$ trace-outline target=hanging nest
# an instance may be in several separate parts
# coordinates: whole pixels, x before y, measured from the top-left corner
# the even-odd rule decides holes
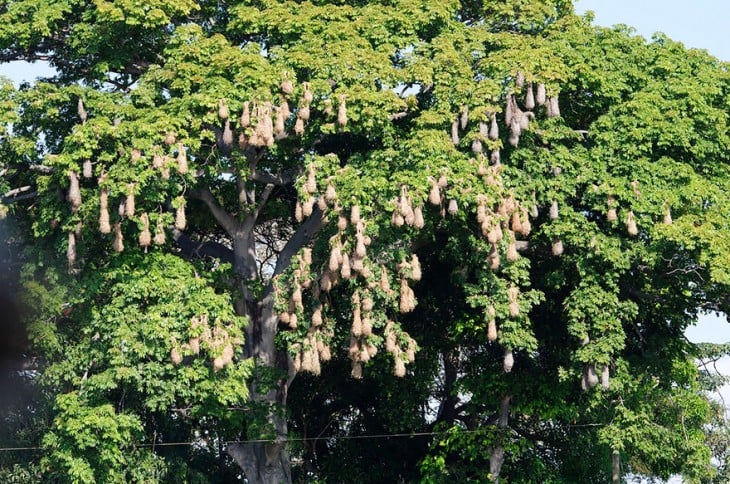
[[[224,121],[229,119],[229,110],[227,104],[224,99],[220,99],[218,105],[218,115],[220,119]]]
[[[340,269],[340,273],[343,280],[349,280],[351,277],[351,267],[349,258],[348,254],[344,253],[342,255],[342,261]]]
[[[420,281],[422,277],[422,270],[420,262],[416,254],[412,254],[410,263],[411,273],[411,279],[414,281]]]
[[[549,218],[552,220],[557,220],[559,217],[559,211],[558,202],[554,200],[552,201],[549,211]]]
[[[182,231],[186,228],[187,224],[186,218],[185,207],[184,203],[181,203],[179,207],[176,210],[175,224],[175,228]]]
[[[360,212],[360,207],[357,205],[353,205],[351,208],[350,218],[350,222],[355,225],[359,223],[361,219]]]
[[[178,365],[182,363],[183,359],[183,358],[178,347],[177,346],[173,346],[170,354],[171,360],[173,364]]]
[[[460,120],[460,127],[463,131],[465,129],[468,123],[469,115],[469,109],[468,105],[465,105],[461,107]]]
[[[352,365],[352,369],[351,374],[352,378],[357,379],[362,379],[363,373],[362,364],[359,362],[353,362]]]
[[[347,116],[346,97],[345,95],[340,95],[339,98],[338,114],[337,121],[340,127],[344,128],[347,124],[348,120]]]
[[[406,279],[404,276],[401,280],[400,289],[400,299],[399,306],[400,312],[405,313],[412,312],[415,308],[415,296],[413,291],[408,284]]]
[[[313,194],[317,192],[317,186],[315,173],[315,169],[314,165],[310,164],[309,166],[307,179],[304,185],[305,191],[310,194]]]
[[[108,208],[108,191],[106,188],[102,188],[100,195],[100,204],[99,225],[99,229],[102,234],[107,234],[111,233],[110,218]]]
[[[82,174],[84,178],[91,178],[93,175],[93,171],[92,164],[90,160],[85,160],[82,167]]]
[[[553,97],[547,97],[547,116],[550,118],[560,117],[561,116],[558,98],[557,96]]]
[[[506,256],[508,261],[512,262],[516,261],[519,257],[518,252],[516,247],[516,243],[514,239],[511,239],[508,245],[507,252]]]
[[[348,225],[348,220],[344,213],[340,212],[338,216],[338,220],[337,225],[339,231],[341,232],[345,231]]]
[[[629,211],[627,215],[626,221],[627,231],[630,236],[634,236],[638,235],[638,229],[635,217],[633,211]]]
[[[546,88],[544,84],[540,83],[537,86],[535,98],[536,103],[541,106],[545,104],[547,99],[546,92]]]
[[[302,98],[304,103],[308,105],[313,101],[313,94],[311,90],[311,86],[309,82],[305,82],[301,85],[303,85],[304,92],[303,90],[303,96]]]
[[[239,120],[240,128],[246,130],[244,129],[248,128],[251,124],[250,103],[247,101],[243,103],[243,109]]]
[[[303,203],[302,204],[302,213],[303,217],[309,217],[313,212],[314,205],[316,200],[312,197],[311,196]]]
[[[554,238],[552,242],[552,248],[551,248],[553,256],[554,256],[558,257],[562,255],[564,251],[563,243],[561,239],[559,238]]]
[[[298,136],[302,136],[304,132],[304,121],[300,118],[298,117],[295,123],[294,130],[296,135]]]
[[[79,183],[79,179],[77,173],[73,172],[69,173],[69,182],[68,200],[70,204],[72,212],[76,212],[81,205],[82,201]]]
[[[87,111],[85,109],[83,101],[81,97],[79,97],[77,104],[77,113],[80,119],[82,124],[83,124],[87,121],[88,115]]]
[[[531,110],[534,109],[536,104],[535,99],[532,83],[528,83],[527,88],[527,90],[524,103],[527,110]]]
[[[332,202],[336,200],[337,196],[336,191],[334,185],[333,185],[330,180],[327,185],[325,193],[325,198],[328,202]]]
[[[230,120],[226,119],[224,124],[224,128],[221,137],[221,148],[224,153],[229,153],[233,148],[233,132],[230,126]]]
[[[673,222],[671,211],[672,210],[668,207],[667,207],[664,214],[663,219],[663,224],[667,225],[671,225]]]
[[[613,196],[609,196],[607,199],[607,205],[608,209],[607,211],[606,218],[608,222],[614,222],[618,220],[617,212],[615,206],[616,202]]]
[[[150,223],[149,221],[149,217],[147,213],[142,213],[140,219],[143,225],[143,229],[139,235],[139,245],[144,248],[150,247],[152,240],[151,234],[149,228]]]
[[[284,95],[289,96],[293,94],[294,90],[293,84],[291,80],[287,78],[285,78],[281,83],[281,90]]]
[[[454,199],[450,199],[448,204],[448,208],[447,210],[450,215],[456,215],[458,212],[458,204],[456,200]]]
[[[505,116],[505,125],[510,126],[513,120],[516,105],[513,94],[506,97],[505,110],[504,109]]]
[[[125,215],[130,218],[134,216],[136,209],[135,202],[134,183],[129,183],[127,186],[127,196],[125,204]]]
[[[491,121],[490,119],[491,124],[489,129],[488,136],[490,140],[497,140],[499,137],[499,129],[497,121],[496,114],[495,113],[491,113]]]
[[[329,270],[334,272],[338,271],[342,262],[343,258],[341,251],[340,245],[336,245],[331,248],[330,253],[329,262],[328,266]]]
[[[492,342],[496,341],[498,336],[496,322],[494,319],[488,320],[487,337],[488,341]]]
[[[72,230],[68,235],[67,255],[68,267],[71,269],[74,265],[76,261],[77,252],[76,251],[76,238],[75,234]]]
[[[603,364],[601,370],[601,386],[603,390],[608,390],[610,386],[610,373],[608,365]]]
[[[519,297],[519,290],[516,286],[512,286],[508,289],[509,311],[510,317],[514,318],[520,315],[520,308],[518,299]]]
[[[186,174],[188,171],[188,167],[186,149],[182,143],[178,143],[178,153],[176,158],[177,164],[177,169],[178,173],[182,174]]]
[[[406,369],[405,362],[399,353],[398,355],[394,355],[395,362],[394,369],[394,375],[400,378],[405,377],[406,373]]]
[[[391,293],[391,289],[388,275],[387,271],[384,266],[381,266],[381,271],[379,283],[380,288],[384,293],[389,294]]]
[[[166,243],[166,238],[164,229],[161,218],[159,218],[156,225],[156,230],[155,235],[153,241],[155,245],[162,245]]]
[[[458,117],[452,121],[451,130],[451,138],[452,142],[455,146],[459,144],[459,121]]]
[[[276,111],[276,120],[273,129],[275,136],[279,139],[285,136],[285,116],[283,110],[279,107]]]
[[[413,226],[419,229],[423,228],[425,224],[425,223],[421,207],[416,207],[413,212],[414,216]]]
[[[500,255],[496,245],[492,244],[490,252],[487,259],[488,259],[489,266],[491,270],[495,270],[499,269],[501,262]]]
[[[514,356],[512,350],[508,349],[505,349],[503,359],[503,369],[505,373],[509,373],[512,371],[514,364]]]
[[[525,77],[521,70],[520,72],[519,69],[516,74],[515,81],[515,85],[520,88],[524,87],[525,83]]]
[[[122,223],[118,222],[114,224],[114,228],[115,236],[112,245],[112,247],[115,252],[120,253],[124,250],[123,237],[121,229],[121,224]]]
[[[439,206],[441,203],[441,196],[438,184],[434,181],[431,188],[428,199],[431,204]]]

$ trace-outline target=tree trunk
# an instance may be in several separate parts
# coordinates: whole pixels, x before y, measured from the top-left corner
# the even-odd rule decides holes
[[[240,280],[241,296],[236,303],[237,312],[248,319],[244,352],[244,358],[253,358],[257,368],[249,384],[249,399],[254,405],[259,406],[266,412],[265,434],[259,437],[268,441],[234,444],[227,445],[226,451],[242,469],[249,483],[275,484],[291,483],[291,472],[287,441],[288,433],[285,412],[288,388],[295,374],[286,351],[276,351],[275,340],[278,318],[274,311],[274,299],[272,293],[257,301],[248,288],[247,282],[255,280],[257,276],[253,241],[250,233],[234,236],[234,270]],[[263,371],[264,375],[270,370],[280,370],[283,376],[272,385],[261,386],[257,376]],[[248,438],[257,438],[249,434]]]
[[[620,484],[621,480],[620,465],[620,454],[617,450],[612,453],[612,469],[611,484]]]
[[[493,482],[499,482],[499,477],[504,460],[504,448],[500,442],[494,447],[490,449],[490,474]],[[506,395],[501,399],[500,406],[500,410],[497,425],[499,429],[508,429],[510,407],[511,395]],[[500,440],[506,437],[503,435],[498,435]]]

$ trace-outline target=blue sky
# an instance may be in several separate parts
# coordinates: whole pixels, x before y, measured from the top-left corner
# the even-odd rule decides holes
[[[688,47],[706,49],[721,60],[730,61],[730,43],[727,24],[730,14],[730,1],[726,0],[580,0],[575,3],[577,12],[582,13],[588,10],[594,11],[596,24],[606,26],[624,24],[634,27],[640,35],[648,39],[656,32],[662,32],[671,38],[682,42]]]

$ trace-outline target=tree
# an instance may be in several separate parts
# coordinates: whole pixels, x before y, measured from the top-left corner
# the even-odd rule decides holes
[[[598,29],[572,14],[572,3],[563,0],[488,2],[171,2],[59,2],[17,1],[2,5],[0,40],[5,60],[49,60],[57,74],[18,91],[2,86],[3,209],[33,236],[34,245],[24,277],[31,307],[29,330],[55,410],[44,437],[46,474],[80,480],[168,479],[178,470],[174,454],[144,446],[181,434],[200,443],[202,459],[178,472],[234,472],[222,456],[223,446],[251,483],[291,481],[288,409],[297,431],[327,426],[301,408],[308,390],[346,388],[353,412],[330,431],[398,430],[388,399],[396,389],[413,388],[407,407],[424,411],[399,428],[439,432],[407,455],[428,479],[518,477],[521,467],[550,480],[606,476],[611,458],[637,472],[663,476],[676,471],[699,477],[711,474],[703,427],[712,416],[682,332],[700,310],[728,311],[727,74],[717,60],[660,36],[648,45],[625,30]],[[327,451],[320,460],[304,445],[310,476],[335,471]],[[298,402],[287,401],[297,373],[322,374],[323,379],[302,378]],[[577,442],[600,461],[581,467],[570,444]],[[67,256],[62,271],[42,250]],[[331,455],[353,455],[352,446],[332,445]],[[435,418],[424,408],[433,398],[441,403]],[[344,354],[349,360],[349,376],[340,373]],[[334,397],[317,400],[322,409],[333,405]]]

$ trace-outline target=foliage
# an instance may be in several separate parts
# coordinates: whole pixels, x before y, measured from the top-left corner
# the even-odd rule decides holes
[[[6,82],[0,88],[3,209],[28,233],[27,264],[23,276],[32,350],[43,360],[37,380],[54,411],[44,426],[42,471],[47,478],[88,481],[203,479],[203,474],[240,479],[234,460],[251,482],[290,480],[286,438],[301,435],[301,445],[291,443],[297,479],[347,480],[355,471],[376,481],[416,480],[588,482],[608,480],[612,453],[620,453],[624,470],[661,478],[677,472],[695,480],[711,479],[710,450],[723,453],[720,433],[708,430],[718,413],[703,393],[695,348],[681,336],[701,310],[728,311],[728,242],[728,98],[730,82],[725,64],[660,35],[648,43],[623,28],[603,30],[572,14],[572,3],[563,0],[330,2],[218,1],[10,2],[0,7],[0,42],[6,59],[49,60],[56,73],[16,91]],[[420,433],[406,448],[395,438],[379,446],[360,436]],[[197,443],[189,452],[150,446],[178,439]]]

